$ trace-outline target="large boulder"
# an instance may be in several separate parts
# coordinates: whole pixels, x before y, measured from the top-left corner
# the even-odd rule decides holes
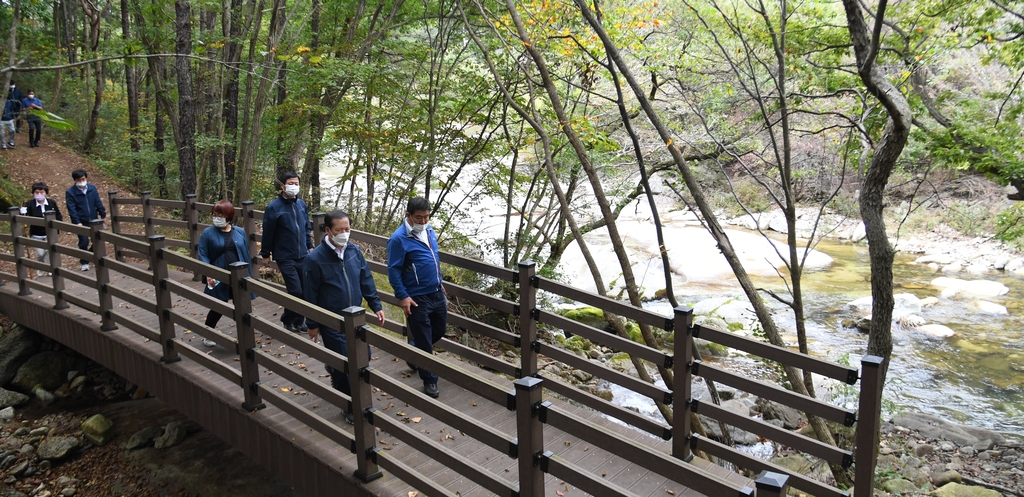
[[[953,336],[956,334],[954,330],[946,326],[938,324],[926,324],[915,327],[916,331],[920,332],[926,335],[937,338],[944,338]]]
[[[40,336],[35,332],[26,328],[16,325],[0,339],[0,386],[6,386],[15,376],[19,368],[38,351],[41,341]]]
[[[113,423],[101,414],[96,414],[91,417],[82,423],[81,427],[84,435],[89,441],[99,446],[105,445],[114,436],[112,431]]]
[[[74,437],[64,437],[59,436],[55,437],[48,437],[41,442],[37,450],[37,454],[40,459],[49,460],[59,460],[65,458],[73,450],[79,447],[80,441]]]
[[[893,320],[903,315],[916,314],[921,313],[922,305],[921,300],[915,295],[908,293],[894,294]],[[846,305],[853,310],[864,313],[870,313],[872,309],[873,300],[871,296],[866,296],[853,301]]]
[[[895,424],[913,430],[917,430],[922,436],[933,439],[942,439],[951,441],[959,445],[973,445],[983,440],[990,440],[999,446],[1005,442],[1005,438],[997,432],[984,429],[959,425],[933,415],[918,413],[909,413],[896,416],[891,421]]]
[[[0,409],[20,405],[28,401],[29,397],[21,393],[9,391],[2,388],[0,388]]]
[[[154,440],[154,447],[158,449],[172,447],[182,442],[187,435],[187,430],[184,423],[177,421],[173,421],[166,426],[163,434]]]
[[[1003,497],[1002,493],[997,491],[978,486],[965,485],[957,483],[948,483],[930,494],[940,497]]]
[[[756,435],[729,425],[727,426],[735,443],[741,445],[751,445],[756,444],[758,440]],[[745,417],[750,417],[750,407],[740,400],[735,399],[726,401],[721,404],[722,408],[728,410]],[[720,440],[723,438],[719,422],[700,414],[700,418],[708,435],[713,438]]]
[[[757,405],[762,414],[762,418],[767,421],[772,420],[777,420],[781,421],[785,429],[794,430],[800,427],[805,419],[803,415],[797,410],[787,406],[761,398],[757,399]]]
[[[995,297],[1003,295],[1009,291],[1008,287],[999,282],[984,280],[964,280],[956,278],[940,277],[932,280],[931,285],[943,289],[944,296],[947,290],[955,290],[955,294],[965,293],[980,297]]]
[[[68,374],[74,367],[75,359],[61,351],[44,351],[33,356],[19,368],[12,383],[22,391],[31,392],[37,385],[49,391],[55,390],[66,382]]]

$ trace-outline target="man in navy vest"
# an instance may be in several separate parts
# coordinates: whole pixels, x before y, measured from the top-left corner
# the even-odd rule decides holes
[[[303,289],[299,275],[305,258],[313,248],[312,237],[312,225],[305,202],[297,197],[300,190],[298,177],[293,171],[281,174],[280,183],[282,194],[266,206],[263,222],[263,235],[260,253],[264,265],[269,265],[271,256],[277,264],[289,294],[301,299],[303,295]],[[286,307],[281,316],[282,325],[288,330],[297,333],[306,332],[308,328],[302,316],[293,310]]]
[[[83,169],[79,169],[72,172],[75,184],[68,188],[66,192],[66,202],[68,213],[72,223],[84,226],[88,226],[93,219],[105,219],[106,211],[96,187],[88,182],[87,172]],[[90,237],[78,234],[78,248],[84,250],[90,250]],[[88,260],[80,259],[81,270],[86,272],[90,269]]]

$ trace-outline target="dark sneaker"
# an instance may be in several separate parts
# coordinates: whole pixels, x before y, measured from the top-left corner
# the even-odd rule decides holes
[[[297,331],[294,326],[290,323],[282,323],[282,325],[287,331],[291,332],[296,333]]]
[[[436,383],[432,384],[424,384],[423,390],[425,394],[433,398],[439,398],[439,390]]]
[[[341,413],[343,418],[347,424],[352,425],[354,424],[354,417],[351,413],[346,410],[342,410]]]
[[[303,323],[298,324],[294,326],[296,332],[299,333],[304,333],[308,332],[308,328],[309,329],[307,325]]]
[[[418,367],[415,365],[409,362],[407,362],[407,365],[409,369],[412,372],[416,372],[418,371]]]

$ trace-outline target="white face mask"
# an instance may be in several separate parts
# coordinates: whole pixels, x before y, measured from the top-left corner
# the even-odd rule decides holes
[[[218,228],[223,228],[227,226],[228,224],[226,218],[217,216],[216,216],[212,218],[213,225]]]
[[[285,194],[290,197],[295,197],[299,193],[300,189],[299,185],[285,185],[284,190]]]
[[[429,224],[418,224],[414,223],[410,226],[412,226],[412,231],[414,235],[418,235],[422,233],[426,228]]]
[[[37,202],[45,202],[46,198],[44,194],[37,194],[33,196]]]
[[[88,183],[86,180],[82,180],[82,181],[76,183],[77,187],[80,189],[85,190],[87,187]]]
[[[346,245],[350,237],[350,232],[341,232],[332,236],[331,240],[337,247],[342,248]]]

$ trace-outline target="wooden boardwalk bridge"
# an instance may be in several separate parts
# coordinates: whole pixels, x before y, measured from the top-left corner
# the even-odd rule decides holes
[[[384,327],[367,326],[363,308],[350,308],[340,316],[292,298],[278,285],[249,274],[245,261],[226,271],[196,260],[198,235],[207,225],[199,220],[213,208],[190,197],[183,201],[120,197],[110,192],[110,231],[98,220],[86,227],[56,221],[50,212],[45,218],[25,217],[13,207],[0,221],[9,223],[9,234],[0,234],[0,285],[0,311],[16,322],[47,335],[146,389],[311,497],[333,495],[484,495],[775,496],[791,487],[815,496],[845,496],[848,492],[763,461],[690,431],[694,411],[794,448],[832,465],[855,468],[857,497],[872,495],[881,390],[878,358],[864,357],[861,370],[813,358],[710,328],[692,325],[690,309],[680,308],[667,317],[579,290],[536,275],[534,265],[526,261],[513,270],[442,252],[442,263],[477,273],[484,282],[505,282],[516,296],[511,300],[446,282],[446,291],[454,303],[448,325],[476,337],[485,337],[516,353],[495,357],[447,338],[437,345],[446,352],[432,357],[406,344],[404,323],[388,320]],[[859,387],[859,410],[844,409],[723,370],[693,358],[692,337],[698,337]],[[849,450],[835,447],[690,397],[694,375],[722,383],[856,429],[856,448]],[[677,334],[671,354],[570,320],[537,304],[540,292],[594,307]],[[537,337],[540,326],[553,327],[674,372],[674,389],[659,388]],[[653,420],[610,403],[540,369],[548,361],[557,361],[672,407],[672,422]],[[281,328],[277,316],[286,305],[346,333],[350,354],[347,358]],[[233,288],[236,296],[252,292],[259,298],[227,303],[203,295],[198,274],[213,276]],[[407,360],[439,373],[442,396],[434,400],[420,392],[418,376],[408,374]],[[236,216],[250,237],[250,252],[256,254],[262,213],[245,201]],[[353,373],[350,398],[331,389],[324,364]],[[462,303],[503,316],[504,329],[457,312]],[[93,260],[94,271],[83,272],[62,267],[62,258]],[[353,239],[367,247],[387,245],[385,237],[353,232]],[[209,308],[225,316],[217,330],[205,327],[202,320]],[[726,460],[756,479],[706,461],[695,452]],[[94,252],[79,251],[68,234],[90,236]],[[23,236],[24,225],[45,226],[46,241]],[[25,254],[36,247],[51,251],[48,266]],[[343,422],[341,407],[357,414],[354,426]],[[385,304],[397,305],[395,297],[379,291]],[[374,272],[386,272],[386,265],[370,260]],[[218,344],[210,349],[201,345],[203,337]],[[37,270],[51,272],[48,277],[32,279]]]

